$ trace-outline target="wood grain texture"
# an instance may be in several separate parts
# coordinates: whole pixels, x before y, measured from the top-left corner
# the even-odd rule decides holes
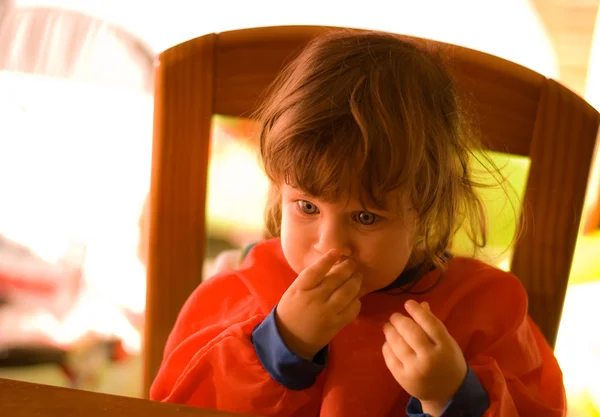
[[[524,204],[525,230],[516,245],[511,269],[525,285],[530,299],[529,308],[530,314],[551,344],[555,342],[583,207],[587,183],[595,147],[600,118],[597,111],[574,93],[552,80],[548,80],[543,84],[530,153],[531,163]]]
[[[145,363],[150,365],[144,368],[144,384],[146,389],[155,376],[161,361],[166,340],[184,302],[201,281],[201,275],[205,242],[205,214],[209,141],[213,108],[213,60],[216,35],[207,35],[167,51],[159,57],[156,70],[153,148],[150,200],[149,243],[148,250],[146,311],[145,316],[144,349]]]
[[[145,383],[147,388],[159,365],[165,340],[184,301],[201,279],[205,233],[204,218],[207,166],[210,138],[210,117],[215,113],[237,116],[251,115],[265,89],[283,67],[313,37],[330,28],[318,27],[272,27],[251,29],[209,35],[189,41],[164,52],[160,57],[156,75],[155,124],[151,194],[147,312],[145,339]],[[528,227],[516,247],[512,269],[522,281],[530,294],[530,312],[552,345],[555,340],[578,229],[592,153],[599,122],[599,114],[583,100],[563,86],[521,66],[490,55],[460,47],[424,40],[419,41],[442,48],[449,56],[461,90],[468,99],[478,126],[489,149],[529,156],[532,160],[526,195],[525,217]]]
[[[152,417],[242,417],[242,415],[157,402],[91,392],[4,379],[0,379],[0,415],[4,417],[129,417],[137,416]]]

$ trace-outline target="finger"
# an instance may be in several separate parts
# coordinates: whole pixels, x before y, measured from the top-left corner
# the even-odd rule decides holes
[[[435,343],[442,341],[447,335],[447,331],[444,325],[431,311],[427,302],[425,302],[420,304],[413,300],[410,300],[405,303],[406,310],[412,318],[423,330],[431,340]]]
[[[362,276],[359,272],[355,272],[338,286],[339,287],[333,289],[326,301],[330,305],[335,309],[341,310],[347,306],[352,299],[356,298],[359,293],[362,286]]]
[[[403,370],[404,366],[400,359],[397,358],[393,352],[387,340],[382,347],[382,352],[385,364],[390,371],[393,375]]]
[[[357,267],[355,262],[348,258],[340,261],[333,266],[327,274],[327,275],[332,277],[335,276],[340,276],[348,278],[356,271]]]
[[[347,306],[338,313],[337,316],[340,321],[344,323],[349,323],[353,321],[360,314],[361,308],[361,302],[359,298],[355,298],[349,302]]]
[[[356,272],[356,265],[351,259],[347,259],[333,266],[327,274],[321,284],[322,289],[327,300],[338,288],[343,286]]]
[[[406,342],[418,355],[420,351],[431,349],[434,345],[433,341],[429,339],[429,338],[425,331],[411,318],[399,313],[394,313],[390,318],[391,323]]]
[[[299,275],[294,284],[304,289],[311,289],[316,287],[321,284],[327,274],[338,261],[341,255],[339,251],[335,249],[332,249],[326,253],[302,271]]]
[[[386,341],[392,350],[395,356],[403,362],[412,358],[416,356],[415,352],[398,332],[392,324],[388,322],[384,324],[383,329]]]

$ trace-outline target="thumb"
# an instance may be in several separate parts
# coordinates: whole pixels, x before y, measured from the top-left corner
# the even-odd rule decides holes
[[[337,249],[331,249],[310,265],[300,273],[294,284],[299,286],[305,290],[314,288],[319,285],[330,270],[338,261],[342,255]]]

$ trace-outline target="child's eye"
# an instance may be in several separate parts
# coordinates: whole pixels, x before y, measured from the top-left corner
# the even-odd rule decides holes
[[[373,225],[379,218],[379,216],[373,213],[365,211],[360,211],[356,216],[356,221],[363,225]]]
[[[305,200],[298,200],[297,203],[299,208],[302,213],[310,215],[315,214],[319,212],[317,206],[310,202]]]

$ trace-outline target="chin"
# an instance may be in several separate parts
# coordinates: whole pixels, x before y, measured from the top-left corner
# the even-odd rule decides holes
[[[363,286],[359,292],[358,298],[362,298],[367,295],[377,291],[379,289],[377,288],[366,288]]]
[[[309,265],[304,265],[301,263],[297,263],[291,262],[291,264],[288,260],[288,263],[290,267],[295,273],[297,275],[298,275]]]

